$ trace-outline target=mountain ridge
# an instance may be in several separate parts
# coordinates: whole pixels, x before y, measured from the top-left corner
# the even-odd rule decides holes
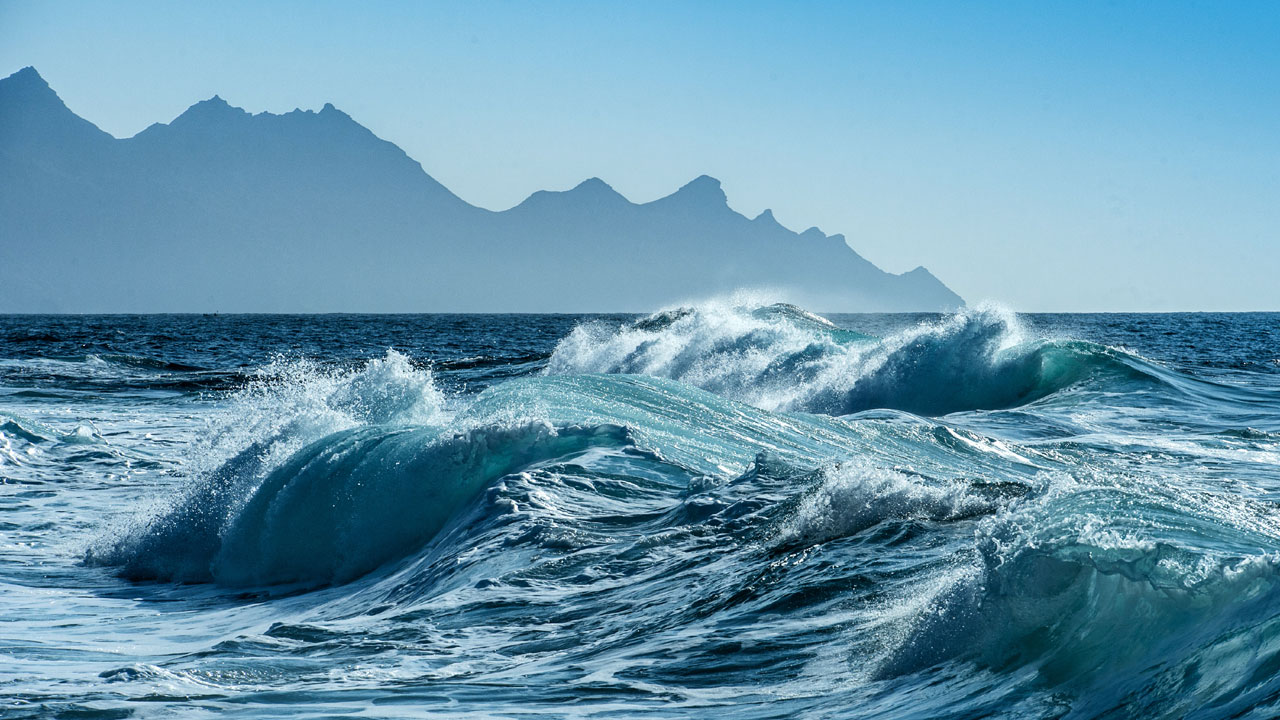
[[[490,211],[461,200],[395,144],[382,139],[329,102],[320,109],[251,114],[216,95],[194,104],[169,123],[154,123],[132,137],[116,139],[69,109],[32,67],[0,81],[0,236],[0,312],[89,311],[638,311],[740,288],[768,288],[826,311],[935,310],[963,306],[963,301],[923,268],[899,275],[882,272],[848,246],[842,235],[826,235],[815,227],[798,234],[782,226],[768,209],[751,220],[732,209],[719,180],[702,174],[663,198],[636,204],[597,177],[565,191],[538,191],[508,210]]]

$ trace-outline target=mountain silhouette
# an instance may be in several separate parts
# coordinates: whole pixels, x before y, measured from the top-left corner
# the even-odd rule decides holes
[[[72,112],[32,67],[0,80],[0,312],[489,312],[641,311],[746,287],[781,291],[787,298],[822,311],[923,311],[955,308],[964,302],[923,268],[899,275],[883,272],[851,250],[841,235],[826,235],[815,228],[797,234],[781,226],[768,210],[752,220],[730,209],[719,181],[704,175],[653,203],[634,204],[596,177],[564,192],[539,191],[508,211],[495,212],[469,205],[427,174],[417,162],[328,103],[319,111],[251,114],[216,97],[197,103],[167,124],[156,123],[131,138],[118,140]]]

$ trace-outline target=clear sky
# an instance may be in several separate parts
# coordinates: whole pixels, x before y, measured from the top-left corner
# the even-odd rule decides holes
[[[651,201],[704,172],[720,179],[733,208],[752,216],[769,207],[787,227],[845,233],[854,249],[887,270],[901,272],[923,264],[971,302],[989,297],[1024,311],[1280,309],[1280,2],[978,2],[777,3],[329,2],[103,3],[0,0],[0,77],[33,64],[73,110],[121,138],[216,94],[255,113],[335,105],[421,162],[427,171],[473,205],[504,210],[537,189],[564,189],[597,175],[634,201]]]

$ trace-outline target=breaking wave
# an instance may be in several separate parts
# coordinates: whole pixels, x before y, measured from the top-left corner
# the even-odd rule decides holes
[[[1154,379],[1158,374],[1146,361],[1120,351],[1081,341],[1045,339],[1030,336],[1012,312],[991,305],[964,311],[881,340],[840,328],[821,318],[786,304],[758,307],[711,303],[703,306],[666,311],[620,327],[599,323],[581,325],[559,344],[546,367],[551,374],[620,373],[667,377],[767,409],[844,415],[874,408],[892,408],[924,415],[941,415],[958,411],[1017,407],[1095,378]]]
[[[609,692],[648,687],[722,688],[749,677],[879,715],[902,710],[890,703],[947,689],[939,716],[1068,716],[1056,698],[1070,697],[1070,714],[1179,717],[1189,708],[1213,708],[1212,716],[1234,715],[1280,694],[1280,519],[1272,502],[1223,489],[1232,479],[1201,468],[1205,458],[1272,458],[1278,435],[1271,430],[1225,429],[1169,444],[1163,425],[1146,436],[1093,429],[1072,435],[1085,395],[1143,396],[1144,411],[1207,397],[1263,427],[1259,398],[1177,372],[1120,349],[1031,334],[1012,313],[991,307],[967,310],[881,339],[843,328],[797,307],[710,304],[661,312],[632,322],[581,324],[560,341],[541,375],[523,372],[538,357],[516,354],[521,373],[471,396],[441,392],[432,371],[393,351],[352,369],[279,359],[230,396],[188,466],[183,491],[91,547],[85,559],[131,578],[300,591],[333,586],[315,623],[352,624],[362,643],[432,642],[445,630],[468,640],[468,662],[505,672],[512,663],[552,684],[584,667],[610,667]],[[1010,439],[953,412],[1021,408],[1003,421],[1034,416],[1039,431]],[[5,415],[0,438],[46,446],[58,433]],[[321,630],[285,623],[266,634],[304,644]],[[851,684],[823,684],[833,673]]]

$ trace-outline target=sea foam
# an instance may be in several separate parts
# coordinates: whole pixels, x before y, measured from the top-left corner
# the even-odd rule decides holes
[[[968,309],[882,339],[840,329],[824,319],[788,305],[737,305],[730,302],[713,302],[695,307],[671,309],[619,327],[600,322],[578,326],[555,350],[545,371],[551,374],[620,373],[667,377],[766,409],[844,415],[874,408],[893,408],[925,415],[943,415],[954,411],[1008,408],[1034,401],[1100,373],[1140,374],[1113,350],[1088,343],[1037,338],[1028,334],[1014,313],[994,305]]]

